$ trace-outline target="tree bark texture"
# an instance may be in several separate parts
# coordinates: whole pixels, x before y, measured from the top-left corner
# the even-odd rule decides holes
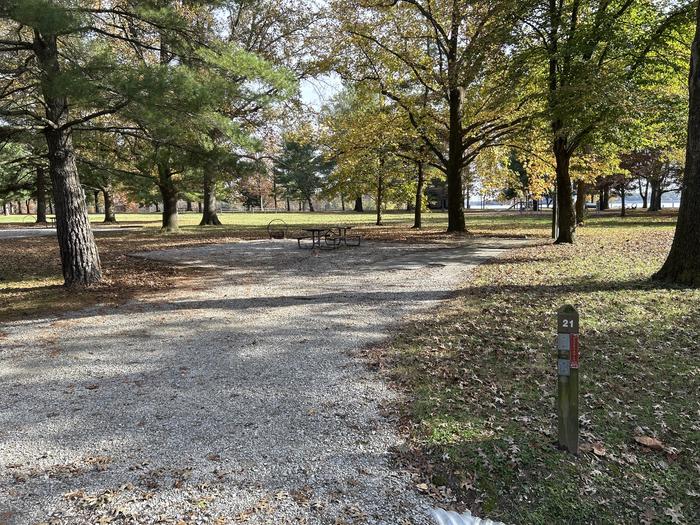
[[[113,199],[111,190],[108,188],[103,189],[104,207],[104,223],[117,223],[114,207]]]
[[[414,212],[414,223],[413,228],[418,229],[422,228],[422,203],[423,199],[424,177],[424,166],[422,161],[417,163],[417,181],[415,201]]]
[[[84,192],[79,180],[70,128],[65,125],[69,123],[69,106],[66,98],[56,94],[52,86],[53,80],[60,75],[57,41],[56,35],[42,35],[35,30],[33,45],[38,65],[42,73],[42,87],[46,116],[52,124],[47,126],[44,131],[48,149],[49,171],[51,179],[56,216],[56,226],[65,286],[89,285],[99,282],[102,277],[99,255],[90,225]]]
[[[557,193],[558,235],[555,241],[556,244],[569,243],[573,243],[575,239],[576,217],[572,199],[572,187],[569,169],[571,155],[568,151],[564,140],[558,137],[554,142],[554,152],[556,161]]]
[[[355,199],[354,211],[357,212],[363,212],[363,205],[362,198],[363,197],[359,196]]]
[[[208,167],[204,172],[203,189],[204,194],[203,211],[203,215],[199,226],[212,225],[222,225],[216,210],[216,194],[213,174]]]
[[[43,166],[38,166],[36,169],[36,201],[37,205],[36,214],[36,223],[43,224],[47,222],[46,207],[46,174]]]
[[[177,189],[172,179],[172,173],[168,161],[160,161],[158,165],[159,180],[158,185],[163,200],[162,223],[161,231],[166,233],[178,231],[178,215],[177,208],[178,196]]]
[[[462,176],[462,161],[463,151],[461,127],[462,95],[461,88],[457,87],[449,91],[449,114],[450,124],[448,141],[449,155],[447,169],[448,228],[447,232],[466,232],[464,210]]]
[[[685,285],[700,286],[700,63],[700,6],[696,11],[696,31],[691,50],[689,85],[689,110],[687,143],[683,187],[676,228],[671,250],[662,268],[655,274],[654,279]]]

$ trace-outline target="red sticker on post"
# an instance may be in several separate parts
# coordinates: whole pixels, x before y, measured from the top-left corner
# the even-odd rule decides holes
[[[570,350],[570,367],[578,369],[579,367],[579,334],[569,334]]]

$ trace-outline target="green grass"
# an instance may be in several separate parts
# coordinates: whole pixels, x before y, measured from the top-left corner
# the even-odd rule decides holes
[[[415,323],[383,351],[382,362],[408,393],[410,401],[404,409],[411,432],[411,445],[398,459],[419,465],[432,491],[444,495],[446,487],[478,515],[517,524],[592,523],[700,523],[700,367],[697,354],[700,337],[700,290],[666,287],[648,280],[666,256],[673,230],[673,218],[636,216],[623,220],[613,217],[593,219],[580,231],[577,246],[546,245],[521,249],[480,268],[462,295],[427,321]],[[556,377],[553,347],[556,309],[569,302],[577,307],[581,316],[581,440],[585,450],[577,458],[556,449],[555,403]],[[648,450],[635,442],[634,436],[656,436],[664,445],[663,451]]]
[[[329,213],[323,212],[266,212],[244,213],[219,213],[219,217],[224,226],[239,227],[265,227],[272,219],[281,219],[293,225],[305,225],[334,223],[338,222],[353,224],[373,224],[375,219],[374,213],[334,212]],[[161,213],[119,213],[115,215],[119,224],[130,225],[138,224],[159,229],[161,221]],[[35,221],[36,215],[0,215],[0,224],[31,224]],[[187,227],[198,226],[201,219],[201,214],[194,212],[178,213],[180,227]],[[412,220],[412,213],[390,212],[385,214],[385,223],[390,224],[404,223]],[[89,214],[90,220],[93,224],[99,224],[103,222],[104,214]],[[433,221],[441,222],[445,213],[436,212]]]
[[[280,219],[284,221],[291,227],[299,227],[313,225],[348,224],[360,226],[373,226],[377,218],[373,211],[361,213],[349,212],[292,212],[220,213],[219,217],[223,224],[220,228],[239,230],[265,228],[271,220]],[[468,229],[477,233],[482,231],[523,235],[532,233],[547,234],[550,217],[548,213],[530,214],[473,210],[467,213]],[[138,225],[150,228],[161,228],[161,215],[157,213],[121,213],[116,215],[118,223],[123,226],[131,226]],[[383,225],[389,228],[411,226],[414,218],[412,212],[391,211],[383,213]],[[447,213],[439,211],[426,211],[423,215],[423,225],[425,229],[444,229],[447,225]],[[200,213],[179,213],[179,225],[183,230],[190,231],[199,228]],[[4,216],[0,215],[0,224],[31,225],[36,217],[32,215],[16,215]],[[104,216],[99,214],[90,214],[90,221],[97,226],[103,222]]]

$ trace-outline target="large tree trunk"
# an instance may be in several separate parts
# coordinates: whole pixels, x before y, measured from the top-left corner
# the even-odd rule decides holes
[[[661,194],[660,182],[651,180],[650,184],[651,188],[650,195],[650,201],[648,211],[659,211],[661,208],[661,200],[662,192]]]
[[[79,181],[70,134],[60,129],[46,128],[45,135],[47,140],[50,171],[55,206],[57,234],[61,257],[65,286],[90,285],[98,282],[102,279],[100,260],[90,224],[83,190]]]
[[[186,202],[186,211],[188,212],[193,212],[192,201],[188,199]]]
[[[642,184],[641,179],[639,179],[638,182],[638,186],[639,192],[643,202],[643,209],[646,209],[648,206],[648,197],[649,181],[645,180],[644,190],[642,190],[643,185]]]
[[[463,150],[461,129],[462,93],[460,88],[456,87],[449,91],[449,115],[450,123],[448,140],[449,156],[447,166],[447,189],[448,211],[448,232],[465,232],[466,228],[464,212],[464,204],[462,178],[462,162]]]
[[[700,63],[700,6],[696,11],[696,31],[691,50],[689,85],[689,111],[686,156],[682,193],[677,223],[674,238],[670,252],[661,270],[655,274],[654,279],[692,286],[700,286]]]
[[[90,225],[84,192],[79,180],[70,129],[64,127],[69,121],[69,108],[67,98],[56,95],[52,83],[60,74],[56,35],[42,35],[35,31],[33,43],[33,47],[42,76],[42,89],[47,119],[56,126],[46,126],[44,133],[47,142],[49,167],[56,213],[56,226],[65,286],[89,285],[99,282],[102,277],[99,255]]]
[[[567,149],[563,139],[557,138],[554,142],[554,151],[556,162],[557,200],[558,234],[555,244],[569,243],[573,243],[575,239],[576,217],[572,199],[572,187],[569,169],[571,155]]]
[[[47,223],[46,208],[46,175],[43,166],[38,166],[36,169],[36,200],[37,204],[36,217],[36,223],[41,224]]]
[[[116,216],[114,210],[113,199],[112,194],[109,188],[105,188],[107,189],[103,189],[104,207],[104,223],[117,223]]]
[[[222,224],[218,216],[216,209],[216,197],[214,180],[211,171],[207,168],[204,173],[203,186],[204,197],[203,208],[203,215],[199,226],[212,225],[218,226]]]
[[[654,204],[654,207],[656,211],[658,211],[662,210],[662,204],[663,190],[659,189],[657,192],[656,196],[656,200]]]
[[[355,200],[354,210],[352,211],[357,212],[363,212],[363,206],[362,197],[358,195]]]
[[[172,175],[168,161],[160,161],[158,165],[159,180],[158,185],[162,198],[163,203],[162,222],[161,231],[167,233],[178,231],[178,214],[177,210],[178,192],[172,179]]]
[[[422,204],[423,198],[424,176],[424,170],[423,161],[417,163],[417,181],[415,201],[414,212],[414,223],[413,228],[418,229],[422,228]]]
[[[575,205],[576,221],[577,225],[581,225],[584,223],[585,215],[586,191],[586,185],[584,181],[578,180],[576,184],[576,198]]]
[[[309,206],[309,210],[310,212],[314,212],[315,211],[314,208],[312,201],[310,197],[308,197],[307,200]]]
[[[601,188],[600,193],[600,209],[601,211],[610,209],[609,208],[609,185],[606,185]]]

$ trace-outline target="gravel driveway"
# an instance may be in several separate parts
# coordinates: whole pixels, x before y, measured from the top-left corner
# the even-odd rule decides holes
[[[203,287],[115,307],[99,307],[32,321],[6,323],[0,329],[0,523],[182,523],[319,524],[346,523],[425,524],[429,501],[416,491],[408,474],[390,468],[389,451],[402,442],[393,422],[382,416],[382,406],[396,399],[396,394],[351,355],[354,350],[386,338],[388,328],[407,315],[435,309],[440,300],[459,287],[473,266],[522,241],[473,240],[456,245],[395,245],[374,243],[330,252],[304,252],[288,241],[253,241],[147,253],[149,258],[218,269]]]

